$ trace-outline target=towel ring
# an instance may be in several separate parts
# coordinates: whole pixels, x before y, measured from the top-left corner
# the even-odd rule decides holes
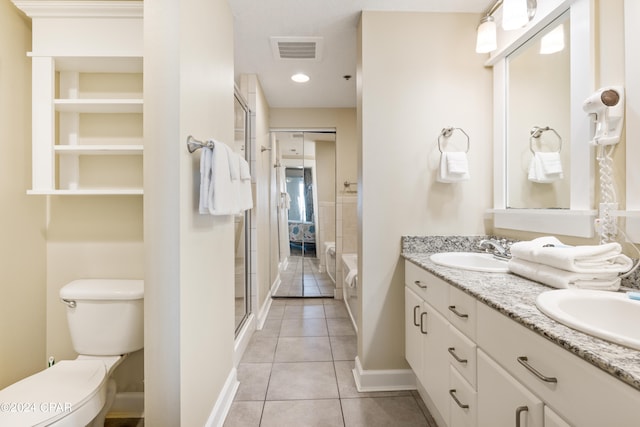
[[[467,143],[465,153],[468,153],[470,146],[470,140],[468,134],[461,128],[447,127],[449,128],[443,128],[438,138],[438,146],[440,153],[444,153],[443,152],[441,144],[441,140],[443,137],[448,138],[452,135],[455,130],[458,130],[464,134],[466,138]]]
[[[561,152],[562,148],[562,139],[560,135],[554,129],[549,127],[550,126],[544,127],[534,126],[530,132],[530,151],[535,155],[536,151],[534,149],[534,140],[538,140],[545,131],[551,131],[555,134],[558,139],[558,146],[557,153]]]

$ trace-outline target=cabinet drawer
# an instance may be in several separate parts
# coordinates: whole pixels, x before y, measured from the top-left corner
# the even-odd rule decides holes
[[[476,322],[477,315],[476,302],[475,298],[452,286],[449,286],[449,303],[447,307],[447,317],[451,324],[457,328],[473,341],[476,339]]]
[[[551,408],[565,419],[569,424],[582,427],[623,426],[638,425],[637,409],[640,405],[640,392],[601,370],[487,306],[479,302],[478,307],[478,335],[477,344],[482,349],[520,382],[537,395]],[[540,376],[536,376],[530,369],[535,369]]]
[[[476,426],[477,400],[477,393],[465,380],[457,371],[454,367],[450,367],[450,387],[449,391],[450,401],[450,427],[472,427]]]
[[[546,405],[544,408],[544,427],[572,427],[567,423],[550,408]]]
[[[405,284],[446,317],[446,312],[447,308],[450,285],[430,273],[422,268],[408,261],[405,261]]]
[[[475,343],[470,340],[453,326],[449,324],[449,330],[447,346],[447,350],[450,356],[449,360],[451,365],[455,367],[458,371],[469,383],[476,390],[477,383],[476,376],[477,366],[476,347]]]

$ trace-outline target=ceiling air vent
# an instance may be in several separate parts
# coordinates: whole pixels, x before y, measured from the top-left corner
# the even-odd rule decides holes
[[[278,60],[310,60],[319,61],[321,58],[322,44],[323,39],[320,37],[271,37],[271,44],[274,57]]]

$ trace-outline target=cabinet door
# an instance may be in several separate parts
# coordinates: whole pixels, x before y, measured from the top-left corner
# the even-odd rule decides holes
[[[543,403],[481,350],[477,351],[478,399],[478,409],[477,414],[478,426],[507,427],[543,427]]]
[[[450,420],[449,427],[475,427],[484,425],[477,423],[477,404],[478,394],[473,388],[460,374],[453,366],[449,366],[450,386],[448,391],[450,410]],[[490,424],[486,426],[496,427]]]
[[[405,286],[405,358],[419,379],[422,374],[422,345],[423,335],[420,330],[420,318],[422,311],[423,300],[410,289]]]
[[[449,355],[447,348],[448,323],[444,316],[429,304],[424,303],[423,307],[423,311],[420,316],[421,326],[421,330],[427,333],[423,335],[423,373],[420,380],[443,419],[448,421],[449,417]]]
[[[549,407],[545,405],[544,410],[544,427],[572,427],[566,422]]]

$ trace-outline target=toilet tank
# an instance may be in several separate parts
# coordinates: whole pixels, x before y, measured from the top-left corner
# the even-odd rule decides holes
[[[80,355],[111,356],[129,353],[143,348],[143,319],[144,285],[142,280],[109,279],[81,279],[70,282],[60,290],[60,297],[67,306],[67,318],[74,349]]]

